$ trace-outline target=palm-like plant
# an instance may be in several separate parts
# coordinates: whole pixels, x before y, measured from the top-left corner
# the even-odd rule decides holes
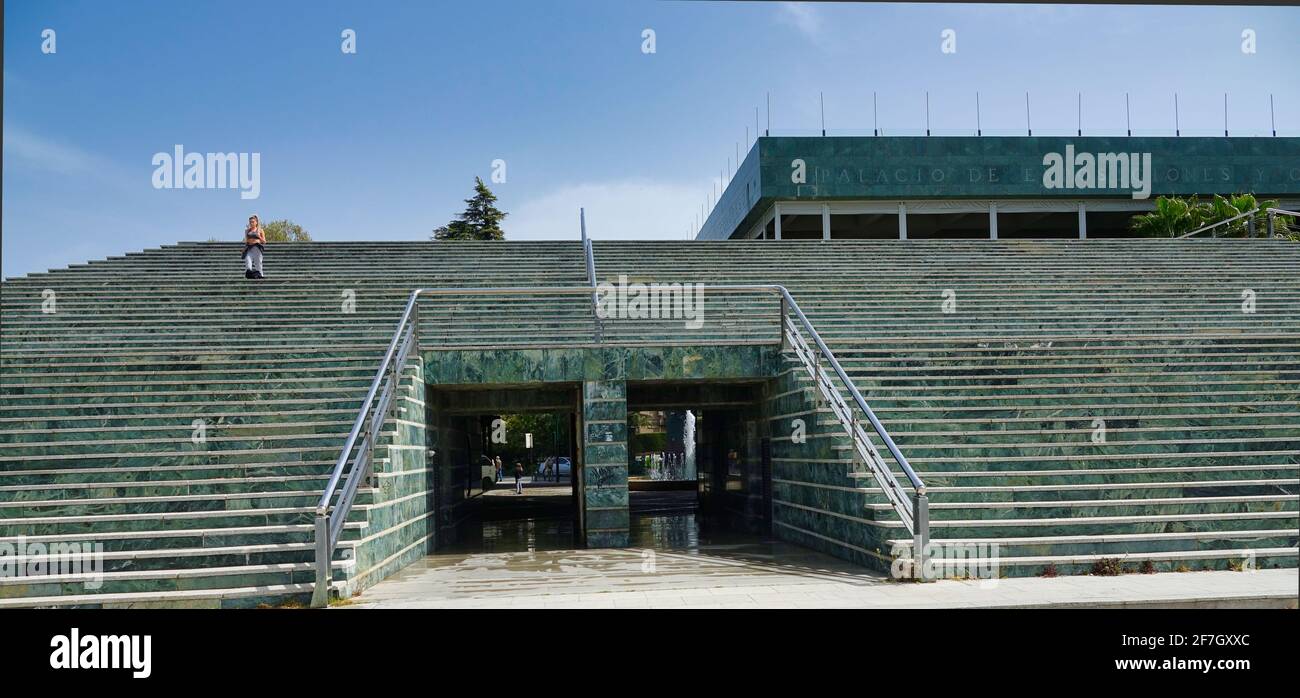
[[[1258,211],[1255,215],[1234,220],[1228,223],[1218,232],[1219,236],[1244,237],[1250,234],[1252,220],[1256,230],[1264,230],[1267,223],[1267,209],[1276,207],[1280,204],[1275,200],[1258,201],[1253,194],[1238,194],[1227,197],[1215,194],[1209,202],[1201,202],[1196,195],[1187,198],[1171,197],[1157,197],[1155,211],[1134,217],[1130,224],[1131,231],[1138,235],[1153,237],[1176,237],[1251,211]],[[1296,238],[1291,226],[1293,221],[1290,217],[1280,215],[1275,217],[1274,234],[1278,237]]]
[[[1153,237],[1175,237],[1195,229],[1194,223],[1198,216],[1193,214],[1194,204],[1181,198],[1160,196],[1156,199],[1154,211],[1134,217],[1130,224],[1131,231],[1140,236]]]

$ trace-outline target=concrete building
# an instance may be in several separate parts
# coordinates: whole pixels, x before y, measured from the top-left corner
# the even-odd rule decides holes
[[[1104,137],[760,137],[742,161],[698,233],[697,239],[814,239],[1049,238],[1125,237],[1130,217],[1151,210],[1158,196],[1255,194],[1259,199],[1279,199],[1283,209],[1295,210],[1300,204],[1300,138]]]

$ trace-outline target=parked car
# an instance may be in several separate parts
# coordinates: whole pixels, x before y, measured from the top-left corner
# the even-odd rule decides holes
[[[536,472],[536,478],[542,478],[547,465],[554,464],[553,470],[550,477],[555,478],[554,468],[558,468],[560,479],[569,477],[572,467],[571,459],[568,457],[551,457],[542,461],[538,466]]]

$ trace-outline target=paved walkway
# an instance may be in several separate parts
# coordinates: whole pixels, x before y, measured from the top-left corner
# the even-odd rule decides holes
[[[926,584],[896,582],[830,556],[778,542],[743,542],[732,545],[716,544],[690,551],[615,549],[432,555],[362,593],[344,608],[881,608],[1175,606],[1222,607],[1296,607],[1300,577],[1295,569],[1122,575],[1118,577],[1069,576],[1054,578],[1016,578],[982,581],[942,581]]]

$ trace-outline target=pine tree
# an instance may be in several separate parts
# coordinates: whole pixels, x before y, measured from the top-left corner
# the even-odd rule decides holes
[[[503,240],[505,236],[499,224],[508,214],[495,207],[496,197],[486,186],[479,177],[475,177],[475,196],[465,200],[467,208],[457,219],[433,231],[433,240]]]

